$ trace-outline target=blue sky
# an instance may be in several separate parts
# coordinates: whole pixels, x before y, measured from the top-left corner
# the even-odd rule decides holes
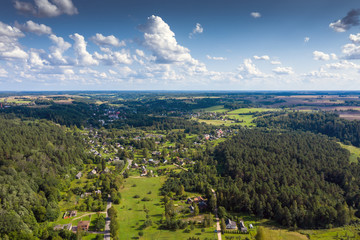
[[[3,0],[0,12],[0,90],[188,90],[360,90],[360,28],[359,24],[360,12],[360,4],[358,0],[226,0],[222,1],[216,0],[161,0],[156,1],[144,0]]]

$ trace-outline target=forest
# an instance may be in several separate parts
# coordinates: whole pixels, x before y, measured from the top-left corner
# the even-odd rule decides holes
[[[18,119],[13,119],[9,120],[0,118],[0,226],[0,236],[6,239],[33,239],[33,237],[44,238],[49,234],[47,230],[47,221],[52,221],[58,218],[60,211],[58,205],[58,201],[60,201],[60,190],[66,187],[87,158],[83,150],[83,145],[79,135],[71,133],[64,128],[56,125],[51,122],[43,120],[37,121],[22,121]]]

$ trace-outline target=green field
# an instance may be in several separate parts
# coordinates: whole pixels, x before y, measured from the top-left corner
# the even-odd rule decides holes
[[[228,115],[227,117],[230,119],[240,121],[242,122],[237,124],[241,124],[243,126],[254,126],[256,125],[252,122],[255,118],[256,119],[253,115]]]
[[[340,146],[346,149],[350,152],[350,162],[358,163],[358,158],[360,158],[360,148],[354,147],[356,146],[347,145],[340,143],[338,144],[342,145]]]
[[[221,113],[229,111],[227,110],[229,109],[225,109],[224,106],[225,105],[218,105],[214,106],[206,108],[199,109],[193,110],[196,112],[200,111],[209,112],[217,112]]]
[[[148,178],[146,177],[129,177],[124,184],[124,188],[121,189],[122,201],[120,205],[115,205],[118,211],[118,218],[120,225],[119,235],[120,239],[135,239],[140,236],[137,234],[141,231],[143,223],[146,219],[146,214],[144,211],[144,204],[148,210],[149,208],[149,216],[153,223],[153,225],[142,230],[144,234],[140,239],[165,239],[186,239],[192,236],[196,236],[202,239],[206,238],[213,239],[216,237],[214,232],[215,228],[207,228],[202,233],[200,228],[196,228],[189,233],[185,233],[182,229],[176,231],[164,230],[159,229],[160,222],[164,209],[159,194],[159,190],[167,177],[163,176],[161,177]],[[152,201],[142,201],[140,200],[145,197],[149,197]],[[141,198],[134,198],[135,195],[139,195]]]
[[[241,109],[237,109],[229,112],[227,114],[231,115],[236,114],[249,114],[259,112],[277,111],[279,111],[279,109],[271,108],[239,108]]]
[[[241,123],[237,123],[233,122],[230,120],[226,121],[218,120],[211,120],[199,119],[195,119],[199,122],[202,123],[202,122],[207,124],[219,126],[223,125],[226,126],[241,125]]]
[[[300,233],[308,235],[310,240],[317,240],[342,239],[355,239],[359,240],[360,238],[359,231],[359,227],[353,226],[345,226],[345,227],[329,229],[315,230],[301,230],[299,231]]]

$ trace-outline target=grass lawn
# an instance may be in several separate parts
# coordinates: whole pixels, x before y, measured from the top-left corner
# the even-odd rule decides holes
[[[346,149],[350,152],[350,163],[355,162],[353,163],[358,163],[358,158],[360,158],[360,148],[354,147],[356,146],[347,145],[340,143],[338,144],[342,145],[340,146]]]
[[[141,229],[143,224],[146,219],[146,214],[144,211],[144,204],[149,211],[149,215],[154,225],[143,230],[144,236],[138,239],[186,239],[193,236],[199,237],[201,239],[214,239],[215,237],[214,228],[209,228],[205,229],[205,232],[201,232],[201,228],[196,228],[189,233],[184,233],[184,230],[171,231],[169,230],[160,230],[159,227],[161,218],[164,211],[164,208],[161,202],[161,198],[159,195],[159,190],[166,179],[165,175],[160,177],[153,178],[129,177],[124,184],[124,188],[121,189],[122,201],[120,205],[115,205],[118,211],[118,218],[120,225],[119,235],[120,239],[135,239],[139,236],[138,233]],[[140,200],[145,197],[149,197],[152,201],[142,201]],[[135,195],[139,195],[141,198],[134,198]]]
[[[304,233],[302,234],[307,234],[311,240],[316,240],[341,239],[360,239],[359,231],[359,227],[351,226],[345,226],[345,227],[329,229],[317,230],[300,230],[299,232]]]

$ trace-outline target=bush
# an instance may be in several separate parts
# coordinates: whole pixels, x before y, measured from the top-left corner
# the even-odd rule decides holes
[[[133,196],[133,198],[140,198],[140,196],[136,194],[136,195]]]
[[[144,201],[151,201],[151,198],[147,197],[145,197],[141,200]]]

